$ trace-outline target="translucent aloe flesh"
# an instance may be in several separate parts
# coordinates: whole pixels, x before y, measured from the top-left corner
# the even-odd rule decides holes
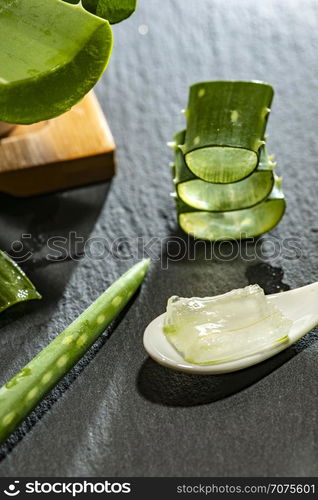
[[[142,282],[150,264],[149,259],[145,259],[134,266],[113,284],[69,326],[58,336],[41,352],[0,389],[0,444],[14,431],[17,426],[86,352],[110,323],[122,310],[136,291]]]
[[[274,178],[273,169],[275,164],[267,153],[265,146],[261,147],[260,160],[257,170],[253,174],[242,180],[234,183],[222,184],[210,183],[197,178],[194,175],[188,168],[184,160],[183,154],[179,146],[184,143],[185,131],[181,131],[174,136],[175,151],[174,178],[177,193],[180,199],[191,207],[202,210],[215,211],[222,211],[235,210],[250,207],[262,201],[269,196],[274,184]]]
[[[0,120],[13,123],[31,123],[55,117],[68,110],[81,99],[96,83],[106,68],[112,49],[113,40],[111,27],[108,22],[85,11],[81,5],[73,5],[60,0],[0,0]]]
[[[219,296],[199,298],[200,297],[184,298],[174,296],[169,299],[165,318],[164,331],[168,340],[186,361],[197,364],[214,364],[231,361],[272,349],[279,344],[288,342],[288,336],[292,322],[275,306],[267,299],[262,289],[257,285],[251,285],[241,289],[235,290]]]
[[[85,8],[92,13],[97,15],[108,20],[112,24],[118,23],[129,17],[136,9],[137,4],[137,0],[82,0],[82,3]]]
[[[235,182],[249,176],[257,166],[259,159],[259,149],[264,143],[264,136],[268,115],[273,96],[273,90],[270,85],[259,82],[246,82],[217,81],[198,83],[190,87],[188,107],[186,111],[187,125],[185,144],[181,147],[188,167],[196,176],[208,182],[225,183]]]
[[[22,270],[8,255],[1,251],[0,252],[0,312],[18,303],[36,299],[41,299],[41,295],[37,291],[32,283]]]
[[[284,214],[286,205],[283,194],[280,187],[281,179],[277,179],[270,195],[266,200],[252,207],[238,210],[219,212],[198,211],[188,206],[177,198],[178,219],[181,229],[192,236],[200,239],[214,241],[221,240],[242,239],[252,237],[256,237],[269,231],[275,227],[279,222]]]

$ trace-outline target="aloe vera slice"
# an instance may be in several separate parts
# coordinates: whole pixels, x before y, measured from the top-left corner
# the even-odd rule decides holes
[[[97,82],[107,65],[112,49],[113,40],[111,27],[108,22],[85,11],[81,5],[74,5],[58,0],[9,0],[0,0],[0,120],[13,123],[27,124],[55,117],[68,110],[81,99]]]
[[[183,202],[196,209],[212,211],[224,211],[235,210],[250,207],[262,201],[268,197],[274,185],[274,178],[273,169],[275,165],[272,158],[267,153],[265,146],[261,147],[260,160],[257,170],[247,178],[235,183],[223,184],[210,183],[197,178],[194,175],[188,168],[184,160],[183,154],[179,146],[183,144],[185,136],[185,131],[181,131],[174,136],[175,151],[174,180],[178,196]]]
[[[111,24],[115,24],[120,22],[129,17],[136,9],[137,4],[137,0],[82,0],[82,4],[87,10],[96,15],[103,18],[108,20]]]
[[[169,299],[165,316],[164,331],[168,340],[187,362],[205,365],[231,361],[273,349],[279,344],[288,342],[288,336],[292,322],[271,302],[267,300],[263,290],[257,285],[251,285],[241,289],[236,290],[214,297],[199,297],[185,298],[174,296]]]
[[[123,309],[142,282],[150,264],[149,259],[145,259],[134,266],[115,282],[69,326],[42,351],[7,383],[0,390],[0,443],[4,441],[14,430],[18,425],[85,353],[97,339],[111,322]]]
[[[194,237],[200,239],[213,241],[222,240],[240,239],[256,237],[269,231],[275,227],[284,215],[286,205],[283,193],[281,190],[281,178],[277,178],[273,189],[269,197],[264,201],[252,207],[238,210],[219,212],[198,211],[184,204],[180,199],[176,198],[179,224],[182,230]]]
[[[262,82],[217,81],[198,83],[190,87],[188,107],[186,112],[187,124],[185,143],[181,148],[189,169],[198,177],[208,182],[225,183],[235,182],[242,179],[252,173],[257,166],[259,159],[259,147],[264,144],[264,136],[268,115],[273,96],[273,90],[271,86]]]
[[[32,283],[22,270],[8,255],[1,251],[0,252],[0,312],[20,302],[36,299],[41,299],[41,295],[37,291]]]

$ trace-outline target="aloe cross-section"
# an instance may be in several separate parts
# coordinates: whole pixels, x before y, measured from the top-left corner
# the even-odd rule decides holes
[[[213,241],[222,240],[240,239],[256,237],[269,231],[275,227],[279,222],[284,214],[286,206],[284,196],[280,187],[281,179],[277,178],[273,189],[269,197],[264,201],[252,207],[232,211],[214,212],[196,210],[183,203],[180,199],[176,199],[177,205],[179,226],[188,234],[196,238]]]
[[[107,21],[85,11],[81,5],[73,5],[60,0],[0,0],[0,120],[13,123],[22,123],[26,124],[48,119],[62,114],[83,98],[99,79],[106,67],[112,50],[113,39],[111,27]]]
[[[272,157],[268,155],[266,148],[263,146],[260,153],[260,161],[257,170],[245,179],[232,183],[223,184],[211,183],[198,178],[190,171],[185,162],[183,154],[179,146],[184,143],[185,131],[182,131],[175,134],[174,139],[175,162],[174,163],[174,180],[177,194],[181,200],[190,206],[197,209],[212,211],[222,211],[235,210],[249,207],[259,203],[269,196],[274,184],[274,176],[273,171],[275,164]]]
[[[273,96],[273,90],[270,85],[260,82],[226,81],[200,82],[190,87],[189,100],[186,112],[187,126],[185,142],[181,147],[188,167],[196,176],[208,182],[225,183],[235,182],[246,177],[255,170],[259,161],[259,151],[264,142],[264,135],[268,116]]]

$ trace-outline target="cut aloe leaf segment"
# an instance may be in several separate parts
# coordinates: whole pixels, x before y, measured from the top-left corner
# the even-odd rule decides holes
[[[244,358],[260,352],[271,350],[277,345],[288,342],[288,336],[292,323],[272,302],[268,301],[262,289],[257,285],[251,285],[241,289],[236,290],[214,297],[201,297],[184,298],[175,296],[170,298],[168,302],[164,325],[164,331],[168,340],[187,362],[205,365],[222,363]]]
[[[259,149],[264,143],[264,135],[268,116],[273,96],[273,89],[270,85],[260,82],[222,81],[198,83],[190,87],[188,107],[186,111],[187,126],[185,142],[181,147],[186,163],[191,171],[198,177],[208,182],[223,183],[229,183],[238,181],[250,175],[256,168],[259,161]]]
[[[18,303],[36,299],[41,299],[41,295],[37,291],[32,283],[19,266],[4,252],[0,251],[0,312]]]
[[[224,211],[235,210],[250,207],[262,201],[268,197],[274,185],[274,176],[273,171],[275,164],[273,161],[273,157],[268,155],[265,146],[261,147],[260,160],[257,170],[247,178],[237,182],[228,184],[222,184],[210,183],[197,178],[194,175],[188,168],[185,163],[183,154],[179,146],[184,143],[185,131],[182,131],[175,134],[174,139],[175,161],[174,166],[174,182],[176,186],[177,194],[182,201],[194,208],[202,210],[215,211]]]
[[[80,4],[75,5],[59,0],[0,0],[0,121],[26,124],[48,119],[62,114],[83,98],[88,91],[94,86],[106,68],[112,50],[113,40],[111,27],[107,21],[89,13]]]
[[[137,0],[82,0],[82,4],[85,9],[98,16],[108,20],[112,24],[118,23],[129,17],[136,9],[137,5]]]
[[[149,259],[145,259],[134,266],[113,284],[69,326],[42,351],[7,383],[0,390],[0,443],[4,441],[15,429],[19,424],[85,353],[97,339],[111,322],[122,310],[136,291],[142,282],[150,264]]]
[[[176,197],[179,224],[182,230],[194,237],[200,239],[213,241],[222,240],[243,239],[245,238],[256,237],[273,229],[279,222],[284,214],[286,205],[283,193],[281,189],[281,178],[277,178],[269,197],[264,201],[252,207],[238,210],[219,212],[198,211],[182,202],[179,198]]]

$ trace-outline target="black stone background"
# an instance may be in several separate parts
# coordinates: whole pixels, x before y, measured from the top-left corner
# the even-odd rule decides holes
[[[32,237],[24,241],[33,255],[23,266],[43,295],[43,301],[20,306],[0,315],[0,382],[5,382],[41,349],[116,278],[137,260],[138,236],[147,242],[157,239],[150,248],[153,264],[142,289],[109,336],[105,335],[1,450],[1,476],[99,476],[188,476],[305,476],[318,474],[318,392],[317,333],[313,332],[291,349],[260,365],[241,372],[222,376],[192,376],[172,372],[157,365],[148,358],[142,346],[142,335],[147,324],[164,309],[168,297],[173,294],[200,295],[218,294],[257,281],[269,292],[302,286],[318,279],[317,257],[318,225],[317,219],[318,97],[318,4],[316,0],[153,0],[140,0],[137,13],[126,22],[114,28],[116,43],[110,66],[97,87],[97,93],[117,142],[118,173],[112,182],[26,200],[16,200],[0,195],[0,247],[9,250],[12,242],[29,233]],[[177,261],[166,258],[179,248],[176,238],[184,238],[176,226],[168,163],[172,156],[165,144],[183,124],[181,109],[186,106],[188,85],[198,80],[226,79],[264,79],[275,86],[276,95],[268,127],[270,150],[277,155],[279,173],[283,173],[288,210],[279,227],[260,240],[239,246],[223,245],[213,246],[213,260],[205,261],[203,248],[187,243],[188,255]],[[70,244],[68,259],[47,262],[47,239],[56,235],[70,238],[71,231],[82,237],[106,238],[109,244],[117,238],[124,237],[119,254],[96,260],[96,252],[102,250],[100,244],[90,245],[90,255]],[[137,29],[144,24],[149,27],[149,34],[141,35]]]

